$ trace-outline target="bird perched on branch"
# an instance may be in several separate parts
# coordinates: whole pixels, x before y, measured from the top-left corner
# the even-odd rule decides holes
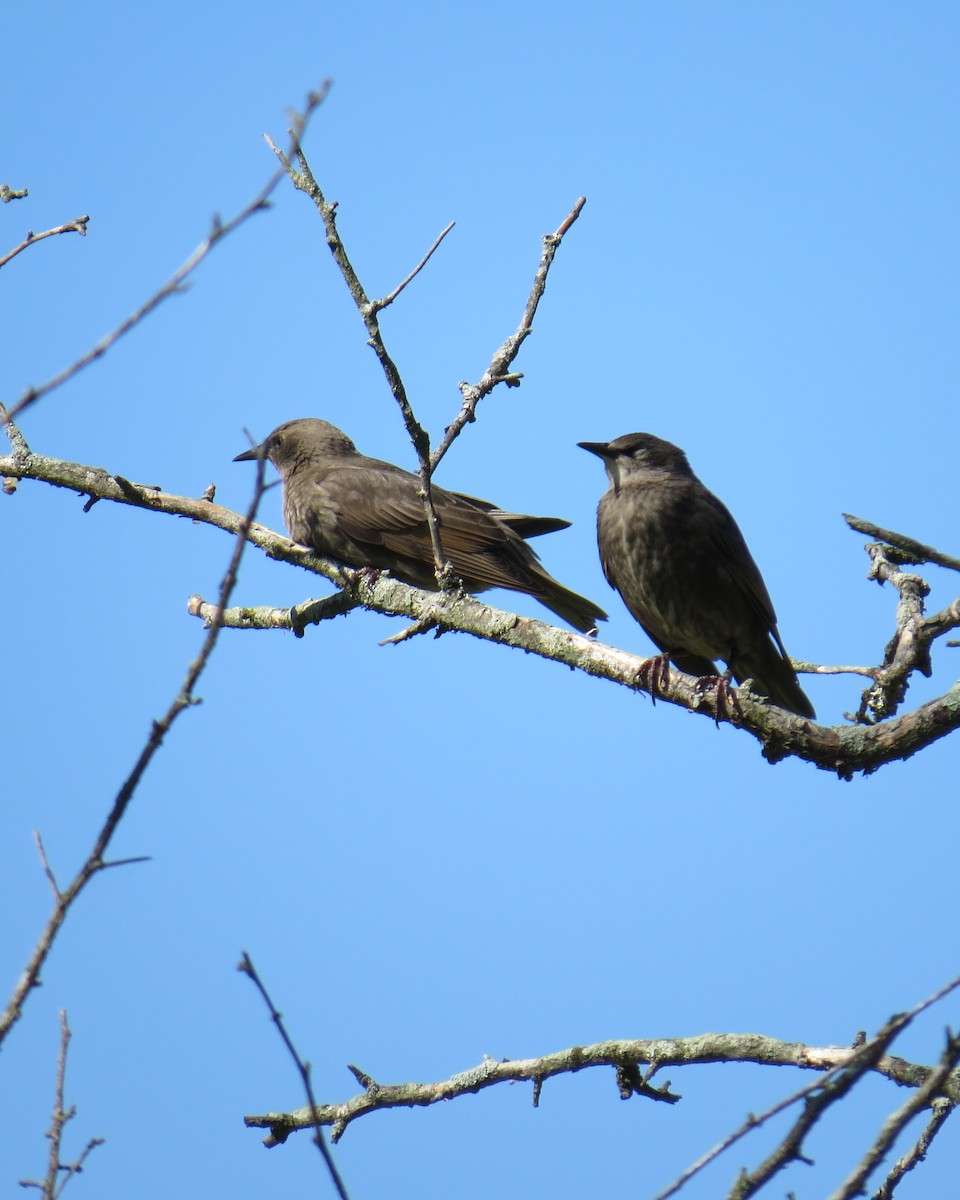
[[[722,659],[738,682],[751,680],[753,689],[778,705],[804,717],[814,718],[814,708],[800,687],[778,632],[775,613],[761,574],[731,513],[695,476],[682,449],[648,433],[632,433],[608,442],[580,442],[580,447],[602,458],[611,484],[597,507],[598,543],[604,575],[654,643],[682,671],[702,677],[717,675],[716,659]]]
[[[292,539],[348,566],[382,568],[411,585],[437,590],[434,557],[422,500],[419,477],[392,464],[362,455],[342,431],[323,420],[310,418],[283,423],[259,446],[239,454],[234,461],[256,460],[261,453],[275,465],[283,482],[283,517]],[[470,593],[498,587],[530,594],[580,632],[592,630],[607,614],[591,601],[562,586],[540,564],[537,556],[524,539],[567,527],[570,523],[558,518],[542,518],[504,511],[488,502],[433,486],[430,491],[439,522],[443,553]]]

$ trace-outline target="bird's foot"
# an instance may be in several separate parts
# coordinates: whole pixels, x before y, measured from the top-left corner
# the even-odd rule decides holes
[[[669,684],[671,671],[669,655],[661,654],[645,660],[638,669],[638,680],[649,693],[654,704],[659,697],[663,696],[665,689]]]
[[[735,716],[740,717],[741,711],[737,691],[732,685],[732,672],[728,669],[721,675],[702,677],[697,686],[698,692],[704,692],[711,688],[715,689],[714,701],[715,705],[715,720],[718,728],[722,720],[732,720]]]
[[[374,585],[382,573],[381,569],[369,565],[357,568],[345,567],[344,570],[353,585],[364,584],[369,587]]]

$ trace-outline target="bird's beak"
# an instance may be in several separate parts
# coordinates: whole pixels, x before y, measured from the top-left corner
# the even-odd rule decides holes
[[[595,455],[605,460],[609,457],[609,443],[585,442],[578,442],[578,447],[582,448]]]
[[[237,455],[232,461],[236,462],[247,461],[254,461],[258,459],[263,450],[263,446],[255,446]]]

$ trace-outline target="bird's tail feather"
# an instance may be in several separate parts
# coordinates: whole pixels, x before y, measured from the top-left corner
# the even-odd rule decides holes
[[[765,695],[775,704],[800,716],[812,719],[816,716],[813,706],[799,684],[792,665],[776,651],[771,642],[768,653],[741,656],[731,665],[738,682],[748,679],[752,680],[754,690],[760,694]]]

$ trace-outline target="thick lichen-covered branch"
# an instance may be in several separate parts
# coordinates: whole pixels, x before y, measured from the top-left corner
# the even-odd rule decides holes
[[[494,643],[524,650],[635,691],[650,692],[650,675],[643,668],[649,661],[587,637],[492,607],[468,595],[422,591],[384,574],[353,570],[317,556],[263,525],[252,524],[246,537],[267,555],[321,575],[345,593],[344,610],[352,606],[433,623],[438,632],[461,631]],[[856,772],[871,772],[890,762],[904,759],[960,726],[960,685],[913,711],[874,725],[823,725],[792,715],[741,688],[734,690],[735,705],[718,704],[718,690],[709,683],[672,670],[666,680],[657,680],[656,698],[746,730],[761,743],[763,755],[771,762],[794,756],[850,779]],[[15,480],[34,480],[89,496],[85,508],[104,500],[204,522],[236,535],[243,529],[244,517],[205,498],[190,498],[129,481],[125,476],[99,468],[38,455],[21,447],[10,456],[0,457],[0,476]],[[248,609],[224,612],[224,628],[254,628]],[[285,627],[282,618],[268,622],[270,628]],[[200,599],[192,602],[193,610],[202,615]]]

